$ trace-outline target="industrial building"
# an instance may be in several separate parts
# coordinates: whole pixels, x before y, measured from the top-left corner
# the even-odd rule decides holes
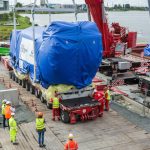
[[[9,9],[9,0],[0,0],[0,11],[8,11]]]

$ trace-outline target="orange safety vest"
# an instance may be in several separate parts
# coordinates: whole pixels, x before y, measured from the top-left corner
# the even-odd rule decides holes
[[[11,108],[10,110],[11,106],[7,105],[6,104],[5,111],[5,117],[6,119],[10,119],[11,117]]]
[[[77,142],[72,140],[73,141],[69,140],[65,145],[64,150],[77,150],[78,149],[78,145]]]

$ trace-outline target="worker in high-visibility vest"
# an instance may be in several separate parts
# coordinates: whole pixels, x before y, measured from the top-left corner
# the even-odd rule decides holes
[[[55,121],[55,118],[56,116],[59,121],[60,119],[60,99],[58,97],[57,93],[55,93],[55,97],[51,99],[52,105],[52,120]]]
[[[2,102],[1,115],[2,113],[3,119],[3,128],[7,127],[6,126],[5,111],[5,109],[7,100],[5,98]]]
[[[103,115],[104,110],[105,100],[103,91],[98,91],[95,89],[92,95],[92,97],[100,103],[99,112],[100,110],[99,115],[99,117],[102,117]]]
[[[73,134],[70,133],[68,137],[68,140],[64,147],[64,150],[78,150],[78,144],[74,139],[73,141],[74,137]]]
[[[9,128],[9,120],[11,117],[11,112],[12,114],[11,107],[11,102],[9,101],[7,101],[6,104],[4,111],[5,113],[5,119],[7,120],[8,126]]]
[[[44,135],[46,130],[45,125],[45,119],[43,117],[43,113],[42,112],[38,112],[38,115],[36,119],[36,130],[38,133],[38,139],[39,147],[45,147],[46,145],[44,143]]]
[[[9,130],[10,134],[10,141],[14,144],[18,144],[16,142],[17,128],[17,124],[15,118],[14,119],[15,113],[11,113],[11,119],[10,117],[9,122],[10,132]]]
[[[109,105],[111,98],[110,92],[108,87],[106,87],[104,88],[105,102],[105,110],[108,111],[109,111]]]

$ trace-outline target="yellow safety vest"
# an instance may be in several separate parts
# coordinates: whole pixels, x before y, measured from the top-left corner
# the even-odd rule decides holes
[[[108,89],[105,93],[106,94],[107,92],[107,96],[106,99],[109,100],[111,99],[110,92]]]
[[[11,130],[16,130],[17,132],[17,124],[14,118],[12,116],[9,120],[10,131]]]
[[[2,112],[1,110],[2,115],[5,115],[5,108],[6,104],[2,104]]]
[[[59,100],[59,99],[55,97],[54,99],[53,97],[53,108],[59,108],[59,103],[60,105]]]
[[[44,118],[36,118],[36,128],[37,130],[41,130],[45,128]]]

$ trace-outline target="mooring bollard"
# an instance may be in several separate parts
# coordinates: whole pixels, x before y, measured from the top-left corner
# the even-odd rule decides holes
[[[37,105],[35,103],[35,112],[38,112]]]
[[[32,100],[32,107],[34,107],[35,106],[32,98],[31,102]]]
[[[11,83],[9,83],[9,88],[12,88]]]

